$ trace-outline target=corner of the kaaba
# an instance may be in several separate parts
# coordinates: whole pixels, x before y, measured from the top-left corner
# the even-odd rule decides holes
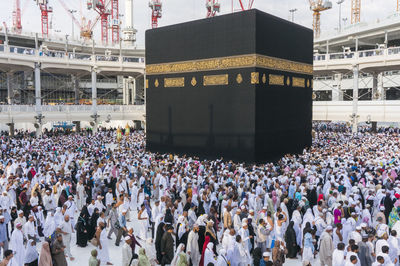
[[[286,154],[299,154],[303,152],[303,149],[311,146],[312,114],[312,76],[310,75],[273,70],[262,68],[257,68],[255,73],[258,77],[256,89],[256,111],[255,160],[258,162],[275,161]]]
[[[304,148],[311,145],[312,99],[312,31],[257,10],[243,12],[169,26],[146,32],[146,147],[148,151],[193,156],[206,159],[224,158],[230,160],[252,163],[275,161],[287,153],[301,153]]]

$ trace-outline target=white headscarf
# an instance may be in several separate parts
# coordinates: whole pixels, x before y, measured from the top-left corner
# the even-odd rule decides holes
[[[215,255],[213,251],[214,244],[211,242],[210,241],[207,245],[207,247],[204,254],[204,265],[208,265],[210,262],[216,265],[217,261],[215,260],[214,255]]]
[[[206,221],[208,217],[206,214],[202,214],[204,215],[199,216],[196,222],[199,226],[206,226]]]
[[[39,255],[36,249],[36,245],[32,246],[33,241],[34,242],[31,238],[28,242],[25,253],[25,256],[24,263],[30,263],[38,259]]]
[[[58,226],[63,222],[64,218],[60,207],[57,207],[56,210],[54,217],[54,219],[56,226]]]
[[[44,227],[43,233],[45,237],[49,237],[50,236],[54,233],[56,228],[55,219],[53,213],[49,213],[47,217],[45,222]]]
[[[182,243],[178,245],[177,250],[172,261],[171,262],[171,266],[176,266],[178,262],[179,256],[183,251],[184,253],[184,250],[181,250],[186,246]]]

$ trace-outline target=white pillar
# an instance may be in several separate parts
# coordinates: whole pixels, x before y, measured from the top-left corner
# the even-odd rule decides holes
[[[127,78],[124,78],[123,81],[122,94],[123,92],[123,100],[122,104],[125,105],[126,103],[127,94],[128,80]]]
[[[137,93],[136,86],[136,78],[132,78],[132,103],[131,103],[132,105],[136,104],[136,97]]]
[[[34,71],[35,75],[35,106],[37,117],[37,121],[38,127],[36,130],[36,135],[37,137],[41,137],[42,133],[42,117],[41,98],[41,74],[40,67],[41,67],[40,63],[35,63],[35,67]]]
[[[72,74],[71,77],[72,86],[74,91],[74,103],[75,105],[79,105],[79,81],[76,75],[74,74]]]
[[[133,0],[125,0],[125,12],[124,16],[125,20],[125,27],[123,30],[124,37],[123,40],[125,45],[129,46],[133,46],[135,45],[136,37],[136,30],[134,27],[134,23],[133,12],[134,14]]]
[[[332,89],[332,101],[342,101],[343,99],[343,93],[341,89],[342,75],[342,74],[338,73],[340,74],[335,74],[334,77],[335,81],[336,89]]]
[[[379,94],[379,100],[386,100],[385,90],[383,84],[383,72],[381,72],[378,74],[377,83],[377,90]]]
[[[378,87],[378,75],[377,73],[373,73],[372,76],[372,92],[371,99],[373,100],[377,100],[379,99],[377,87]]]
[[[97,133],[97,128],[98,124],[97,119],[97,83],[97,76],[96,69],[94,68],[92,68],[91,73],[91,80],[92,86],[91,90],[92,94],[92,117],[94,121],[93,129],[93,133]]]
[[[354,65],[353,68],[353,104],[352,123],[352,131],[353,133],[357,133],[358,107],[358,99],[359,79],[359,70],[358,65]]]
[[[8,72],[6,73],[7,89],[7,102],[9,105],[13,104],[13,94],[11,84],[12,72]]]

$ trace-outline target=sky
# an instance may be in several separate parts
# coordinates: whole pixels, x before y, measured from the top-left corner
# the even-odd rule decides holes
[[[206,15],[205,0],[162,0],[163,4],[163,16],[159,21],[159,27],[204,18]],[[297,9],[294,16],[294,22],[310,28],[312,27],[312,11],[310,11],[308,0],[255,0],[253,7],[263,11],[285,19],[290,19],[290,9]],[[83,15],[88,19],[94,20],[97,17],[95,11],[86,9],[86,0],[49,0],[49,4],[53,7],[54,12],[50,17],[52,24],[52,28],[49,33],[60,35],[71,34],[72,28],[71,18],[62,6],[60,2],[64,2],[67,8],[77,10],[75,15],[79,21]],[[361,17],[361,22],[372,23],[378,22],[395,13],[397,0],[362,0]],[[151,28],[151,11],[148,5],[148,0],[134,0],[134,19],[135,27],[138,31],[137,36],[137,43],[138,47],[144,47],[144,38],[145,30]],[[30,32],[41,32],[40,8],[31,0],[21,0],[22,20],[23,31]],[[334,0],[332,9],[323,12],[321,16],[321,30],[322,34],[329,32],[337,31],[339,24],[339,6],[336,2],[339,0]],[[12,25],[13,0],[0,0],[2,7],[0,10],[0,22],[6,22],[8,26]],[[346,24],[349,25],[350,21],[350,10],[351,0],[345,0],[342,6],[342,18],[348,18]],[[221,10],[220,15],[232,12],[232,0],[218,0],[221,4]],[[95,39],[100,39],[100,23],[97,24],[94,30]],[[120,14],[124,13],[124,4],[125,0],[120,0]],[[239,9],[239,0],[233,0],[235,10]],[[78,32],[76,24],[75,27],[75,34],[78,38]],[[347,27],[343,23],[341,27]],[[248,0],[243,1],[247,3]]]

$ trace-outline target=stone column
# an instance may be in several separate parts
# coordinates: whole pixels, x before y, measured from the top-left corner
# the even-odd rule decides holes
[[[72,74],[71,77],[72,86],[74,91],[74,103],[75,105],[79,105],[79,80],[75,74]]]
[[[7,89],[7,103],[10,105],[12,105],[14,101],[13,100],[13,92],[11,84],[11,81],[13,73],[10,71],[6,73]]]
[[[42,128],[43,122],[41,98],[41,73],[40,69],[41,67],[40,63],[35,63],[35,67],[34,71],[35,75],[35,109],[37,116],[36,115],[36,120],[38,125],[36,129],[36,137],[41,137],[42,135]]]
[[[352,123],[352,131],[353,133],[357,133],[358,125],[358,101],[359,77],[359,70],[358,65],[354,65],[353,68],[353,104]]]
[[[97,113],[97,73],[95,68],[92,68],[91,73],[91,80],[92,86],[91,90],[92,94],[92,116],[94,125],[93,126],[93,133],[97,133],[98,122],[97,121],[98,116]]]

